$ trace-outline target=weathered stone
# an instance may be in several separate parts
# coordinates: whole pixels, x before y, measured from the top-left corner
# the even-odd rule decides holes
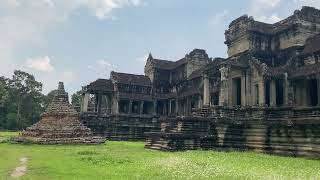
[[[97,144],[104,143],[105,139],[101,137],[94,137],[90,129],[83,125],[79,120],[79,116],[77,112],[69,102],[68,99],[68,94],[65,92],[64,87],[62,82],[60,82],[58,88],[54,97],[52,101],[45,111],[41,116],[41,120],[37,123],[28,128],[22,132],[20,136],[14,139],[15,141],[20,142],[27,142],[43,144]]]

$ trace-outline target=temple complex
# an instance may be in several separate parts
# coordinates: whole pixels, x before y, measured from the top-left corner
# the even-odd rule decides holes
[[[100,144],[105,142],[105,137],[97,137],[93,136],[91,130],[82,124],[79,120],[79,115],[77,112],[69,102],[68,99],[68,93],[65,92],[63,83],[60,81],[58,88],[54,97],[51,103],[47,108],[45,112],[41,116],[41,120],[37,123],[28,128],[22,132],[20,136],[14,139],[17,142],[29,143],[46,144]]]
[[[274,24],[270,24],[255,21],[253,17],[243,16],[231,22],[225,33],[225,43],[228,48],[228,58],[210,58],[205,50],[195,49],[180,60],[171,61],[154,58],[150,53],[146,63],[144,75],[137,75],[112,72],[109,79],[100,79],[88,85],[83,88],[82,122],[87,125],[97,134],[116,139],[143,139],[146,135],[146,148],[164,150],[203,149],[217,149],[221,150],[240,149],[248,149],[261,152],[298,156],[320,157],[320,148],[319,144],[320,128],[320,10],[310,7],[304,7],[300,10],[296,10],[290,17]]]

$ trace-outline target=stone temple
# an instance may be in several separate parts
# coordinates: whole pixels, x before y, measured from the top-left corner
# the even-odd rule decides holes
[[[144,75],[138,75],[115,72],[111,72],[110,79],[99,79],[83,87],[83,98],[81,118],[82,122],[92,129],[95,134],[118,140],[141,140],[146,138],[146,148],[164,150],[211,149],[226,150],[237,149],[296,156],[320,157],[320,10],[312,7],[304,7],[300,10],[297,10],[289,17],[279,22],[272,24],[255,21],[253,17],[243,16],[231,22],[225,33],[225,43],[228,48],[228,58],[210,58],[204,49],[195,49],[184,57],[176,61],[163,60],[155,58],[150,54],[146,62]]]
[[[99,144],[105,142],[105,138],[99,137],[94,137],[90,129],[83,125],[79,120],[79,115],[72,105],[68,102],[68,93],[65,92],[63,83],[60,81],[58,88],[54,97],[51,103],[47,108],[45,112],[41,116],[41,120],[37,123],[27,128],[21,135],[14,140],[18,142],[23,142],[45,144]]]

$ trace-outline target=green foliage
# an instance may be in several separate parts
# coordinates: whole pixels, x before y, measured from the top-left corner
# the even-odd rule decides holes
[[[0,179],[7,179],[14,168],[18,166],[20,157],[26,157],[30,160],[27,165],[28,170],[23,179],[111,179],[217,179],[247,179],[251,180],[260,179],[320,179],[320,161],[300,158],[283,157],[273,156],[251,152],[226,152],[204,151],[168,152],[155,151],[144,149],[144,142],[112,142],[108,141],[106,144],[97,146],[65,145],[23,145],[4,143],[0,144],[0,154],[6,158],[0,158]]]
[[[80,110],[81,104],[82,95],[82,91],[77,91],[76,93],[72,94],[71,99],[71,103],[79,113]]]
[[[46,108],[52,101],[57,90],[54,90],[50,91],[47,95],[43,97],[43,104],[44,102],[43,106]]]
[[[44,109],[44,95],[41,93],[42,89],[42,84],[35,80],[34,76],[23,71],[15,70],[12,79],[8,78],[1,77],[0,80],[0,129],[7,129],[11,130],[22,129],[36,122],[40,119],[40,115]]]

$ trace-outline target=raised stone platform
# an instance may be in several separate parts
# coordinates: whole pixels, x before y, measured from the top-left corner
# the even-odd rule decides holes
[[[171,119],[161,120],[162,132],[146,133],[146,148],[164,150],[210,149],[227,151],[234,150],[249,150],[266,153],[290,156],[300,156],[314,158],[320,158],[320,107],[308,108],[240,108],[215,107],[214,108],[200,109],[195,112],[193,117],[180,117]]]
[[[91,129],[94,135],[102,136],[107,138],[109,140],[113,140],[120,141],[124,140],[129,141],[144,141],[145,139],[144,133],[149,132],[156,131],[160,131],[160,125],[158,116],[146,115],[132,115],[120,114],[116,115],[104,114],[100,114],[92,112],[85,112],[87,113],[82,113],[80,117],[83,124],[84,124]]]
[[[83,125],[79,120],[79,116],[77,112],[69,102],[68,99],[68,95],[64,89],[63,83],[59,83],[58,89],[54,97],[52,102],[41,116],[41,120],[37,123],[28,128],[21,133],[21,136],[14,138],[14,141],[19,142],[45,144],[100,144],[105,142],[105,138],[101,137],[94,137],[90,129]]]

